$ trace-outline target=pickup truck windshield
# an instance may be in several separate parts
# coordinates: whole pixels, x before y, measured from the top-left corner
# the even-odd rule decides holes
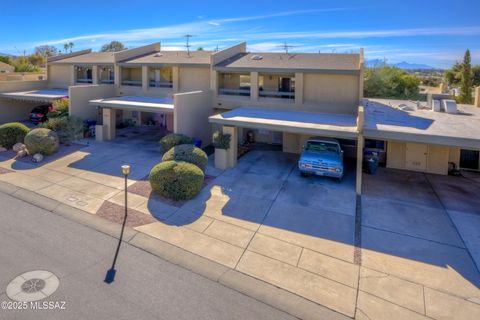
[[[330,152],[339,153],[339,148],[338,144],[326,142],[318,141],[308,141],[306,144],[305,149],[306,151],[315,152]]]

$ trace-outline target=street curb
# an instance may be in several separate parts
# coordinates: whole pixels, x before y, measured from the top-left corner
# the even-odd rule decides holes
[[[351,318],[312,301],[263,281],[192,253],[174,245],[139,232],[130,227],[125,227],[124,242],[158,257],[243,294],[300,319],[345,320]],[[119,225],[90,213],[67,205],[55,200],[45,197],[34,192],[8,183],[0,181],[0,191],[13,197],[96,230],[107,235],[119,239]]]

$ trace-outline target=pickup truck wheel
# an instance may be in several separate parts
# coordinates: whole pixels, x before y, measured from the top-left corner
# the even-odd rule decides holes
[[[341,183],[342,182],[342,178],[337,178],[335,179],[337,183]]]
[[[304,172],[300,172],[300,175],[303,177],[307,177],[308,175],[308,174]]]

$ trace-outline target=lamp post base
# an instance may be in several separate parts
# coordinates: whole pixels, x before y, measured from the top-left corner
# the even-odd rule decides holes
[[[114,280],[116,272],[116,269],[112,268],[107,271],[106,276],[104,282],[108,284],[112,283]]]

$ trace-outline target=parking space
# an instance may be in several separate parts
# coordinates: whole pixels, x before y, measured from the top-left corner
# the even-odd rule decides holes
[[[458,224],[454,214],[475,216],[478,209],[476,195],[480,190],[480,186],[474,182],[469,183],[465,177],[441,176],[393,169],[379,168],[376,175],[363,175],[362,216],[362,262],[360,282],[359,308],[368,308],[373,306],[372,298],[369,303],[364,302],[371,294],[393,304],[428,315],[447,314],[453,310],[467,309],[472,315],[479,312],[479,306],[470,302],[480,300],[480,274],[465,243],[462,232],[465,227]],[[430,297],[442,295],[444,304]],[[480,245],[478,237],[474,246]],[[466,210],[459,213],[453,209]],[[467,233],[472,236],[472,228]]]

